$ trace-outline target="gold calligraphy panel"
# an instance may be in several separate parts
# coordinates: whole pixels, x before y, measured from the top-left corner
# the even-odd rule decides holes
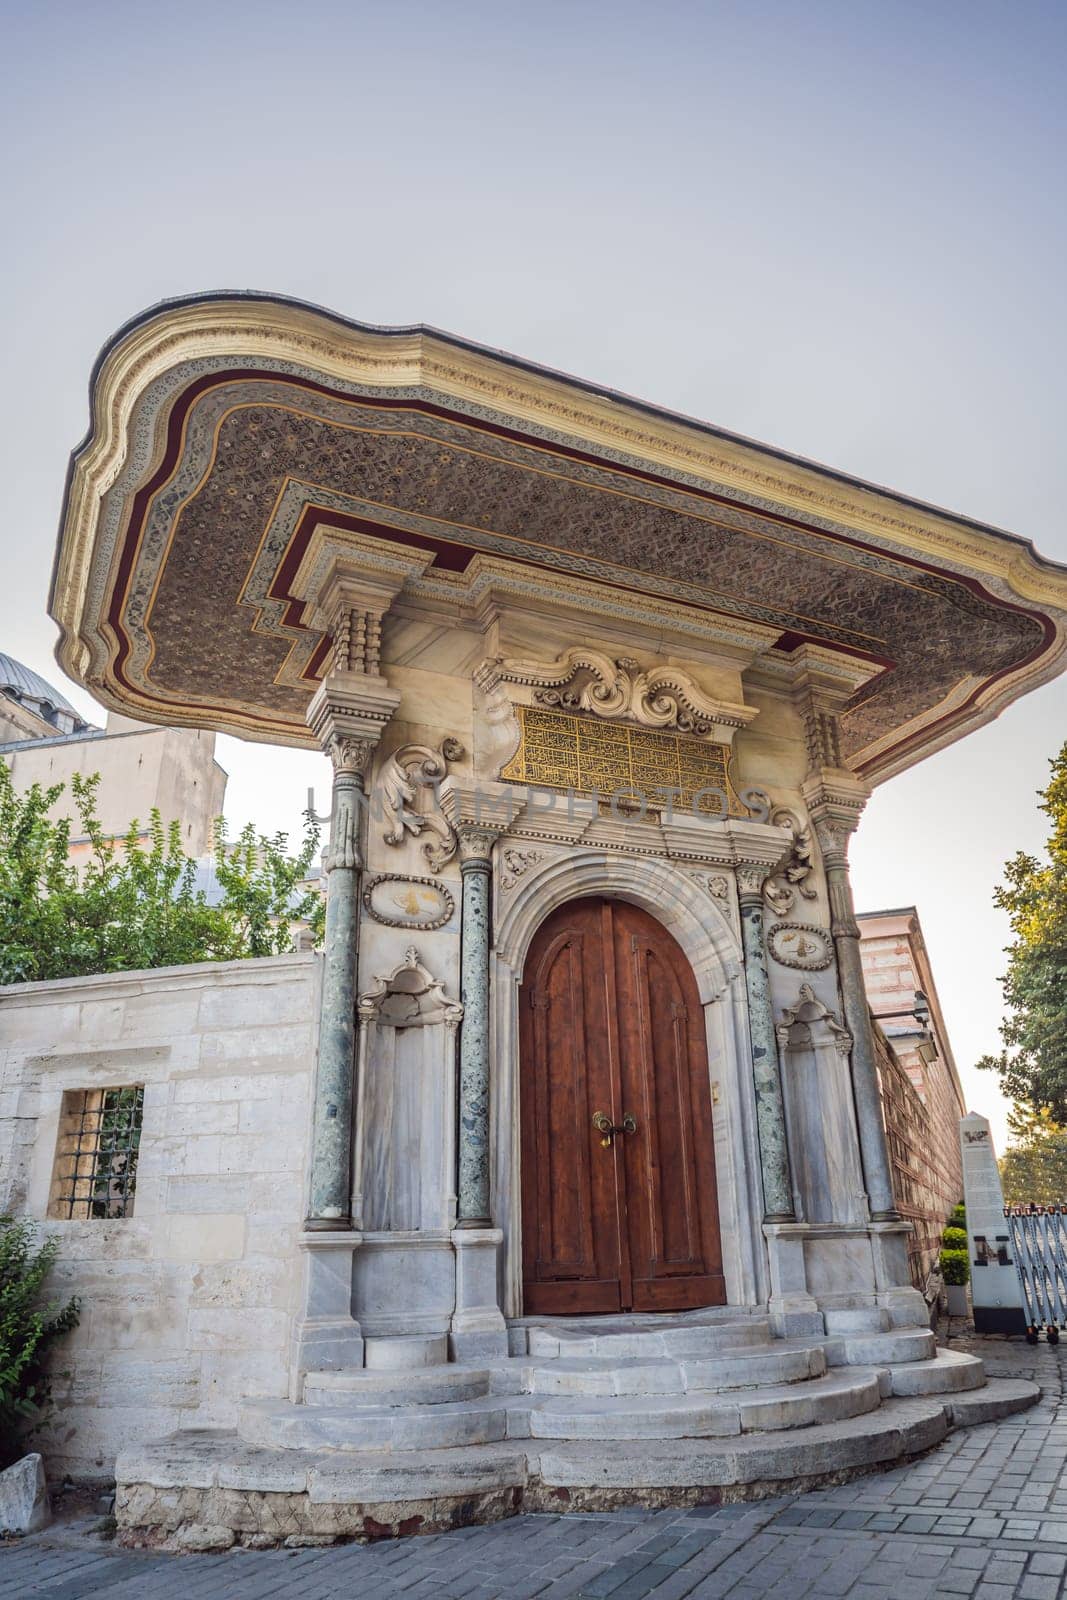
[[[727,796],[728,815],[748,815],[733,791],[728,772],[729,747],[689,736],[530,707],[515,707],[521,730],[519,750],[501,772],[501,779],[556,789],[641,795],[652,808],[666,805],[666,790],[675,791],[673,807],[719,817],[724,810],[719,794]]]

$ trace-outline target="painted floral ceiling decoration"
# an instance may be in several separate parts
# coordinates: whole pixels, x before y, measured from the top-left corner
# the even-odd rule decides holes
[[[488,562],[704,612],[710,627],[745,624],[768,656],[810,641],[874,669],[841,718],[842,754],[855,769],[876,778],[947,742],[1060,669],[1067,625],[1067,570],[1039,558],[1026,543],[700,425],[423,329],[369,329],[296,304],[263,297],[215,296],[168,304],[127,325],[104,351],[93,377],[91,433],[72,458],[50,608],[62,628],[61,663],[109,703],[157,720],[190,721],[281,742],[312,743],[303,715],[329,650],[320,617],[291,586],[316,527],[422,556],[421,586],[462,609],[473,577]]]

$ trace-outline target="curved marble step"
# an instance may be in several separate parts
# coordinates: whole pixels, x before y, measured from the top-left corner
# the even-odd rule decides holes
[[[879,1374],[875,1371],[840,1373],[793,1385],[768,1385],[752,1391],[734,1392],[729,1398],[698,1395],[622,1397],[558,1397],[536,1402],[528,1411],[529,1432],[533,1438],[578,1440],[685,1439],[800,1428],[856,1416],[875,1410],[880,1402]],[[521,1414],[514,1408],[511,1419],[516,1424]]]
[[[489,1394],[491,1381],[489,1370],[449,1365],[402,1372],[370,1371],[364,1369],[306,1374],[304,1389],[304,1403],[313,1407],[343,1405],[362,1408],[396,1407],[417,1404],[429,1405],[483,1398]]]
[[[935,1335],[929,1328],[899,1328],[884,1332],[836,1336],[823,1342],[829,1365],[889,1366],[933,1359],[937,1350]]]
[[[1013,1379],[989,1379],[982,1388],[946,1396],[943,1403],[952,1427],[967,1427],[1000,1420],[1035,1405],[1041,1399],[1041,1391],[1038,1385],[1027,1380]]]
[[[957,1393],[981,1388],[986,1382],[984,1363],[977,1355],[940,1348],[932,1359],[915,1361],[889,1367],[893,1395],[901,1397]]]
[[[728,1350],[770,1345],[772,1341],[769,1321],[764,1318],[688,1322],[663,1318],[632,1326],[622,1323],[611,1328],[606,1318],[603,1330],[594,1328],[588,1323],[569,1326],[562,1323],[528,1327],[527,1332],[528,1354],[536,1358],[581,1357],[620,1359],[650,1357],[714,1356]]]
[[[854,1469],[887,1464],[923,1452],[943,1440],[950,1426],[943,1406],[935,1399],[890,1400],[875,1412],[794,1432],[744,1435],[730,1440],[693,1439],[682,1444],[648,1440],[638,1449],[623,1451],[585,1443],[543,1445],[537,1458],[529,1452],[529,1470],[552,1487],[638,1489],[651,1493],[642,1503],[655,1504],[654,1491],[685,1487],[786,1482]]]
[[[773,1384],[797,1383],[821,1376],[826,1372],[826,1355],[820,1344],[784,1349],[755,1347],[712,1357],[670,1358],[621,1358],[609,1363],[603,1358],[555,1358],[542,1366],[526,1367],[523,1377],[524,1392],[540,1395],[607,1396],[683,1394],[697,1392],[721,1392]]]
[[[873,1413],[794,1432],[744,1435],[728,1439],[649,1440],[627,1450],[610,1443],[532,1441],[455,1449],[351,1452],[308,1451],[253,1447],[224,1430],[183,1430],[155,1443],[134,1446],[122,1452],[115,1467],[119,1490],[142,1484],[161,1490],[221,1488],[249,1493],[306,1493],[312,1503],[358,1504],[411,1503],[542,1484],[549,1488],[641,1490],[646,1504],[656,1504],[655,1490],[663,1490],[667,1504],[676,1488],[745,1484],[768,1485],[891,1463],[935,1446],[949,1429],[944,1406],[935,1399],[891,1400]]]
[[[243,1442],[260,1447],[310,1451],[324,1450],[341,1452],[431,1450],[498,1443],[508,1436],[508,1405],[498,1400],[482,1399],[458,1402],[375,1409],[344,1404],[328,1406],[301,1406],[279,1401],[248,1402],[239,1410],[237,1431]]]

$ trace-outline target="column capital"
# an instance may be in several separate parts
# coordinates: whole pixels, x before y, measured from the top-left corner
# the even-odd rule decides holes
[[[380,676],[356,672],[332,672],[323,680],[308,706],[307,721],[321,748],[331,758],[336,773],[347,772],[363,775],[385,727],[399,706],[401,694]]]
[[[490,870],[492,848],[501,831],[470,822],[461,822],[456,827],[461,871],[480,869],[486,871]]]
[[[740,905],[755,904],[762,907],[762,889],[771,868],[765,863],[755,863],[746,862],[736,865],[735,874]]]
[[[809,775],[802,787],[806,805],[827,866],[846,865],[849,838],[857,827],[863,810],[872,791],[869,786],[844,769],[823,768]]]

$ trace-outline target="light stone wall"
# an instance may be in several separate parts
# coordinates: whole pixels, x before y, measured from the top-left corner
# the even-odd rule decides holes
[[[75,1292],[82,1300],[81,1326],[62,1341],[53,1363],[55,1413],[41,1440],[51,1476],[107,1477],[120,1448],[182,1427],[231,1426],[242,1396],[283,1397],[287,1391],[289,1332],[298,1289],[298,1234],[305,1207],[306,1157],[317,1026],[320,958],[312,953],[0,988],[0,1210],[31,1217],[61,1244],[50,1286],[57,1299]],[[45,1220],[63,1091],[144,1083],[144,1118],[133,1215],[121,1220]]]
[[[215,734],[201,730],[153,727],[111,714],[106,733],[66,739],[50,738],[4,752],[16,790],[22,794],[35,782],[45,786],[61,783],[67,786],[49,814],[54,818],[76,815],[69,784],[73,775],[101,774],[96,807],[105,836],[124,837],[134,819],[146,830],[152,808],[159,809],[164,825],[179,821],[182,848],[189,856],[200,857],[212,849],[215,820],[223,811],[227,774],[214,758]],[[71,837],[79,835],[76,820]],[[11,738],[28,737],[12,732]]]

